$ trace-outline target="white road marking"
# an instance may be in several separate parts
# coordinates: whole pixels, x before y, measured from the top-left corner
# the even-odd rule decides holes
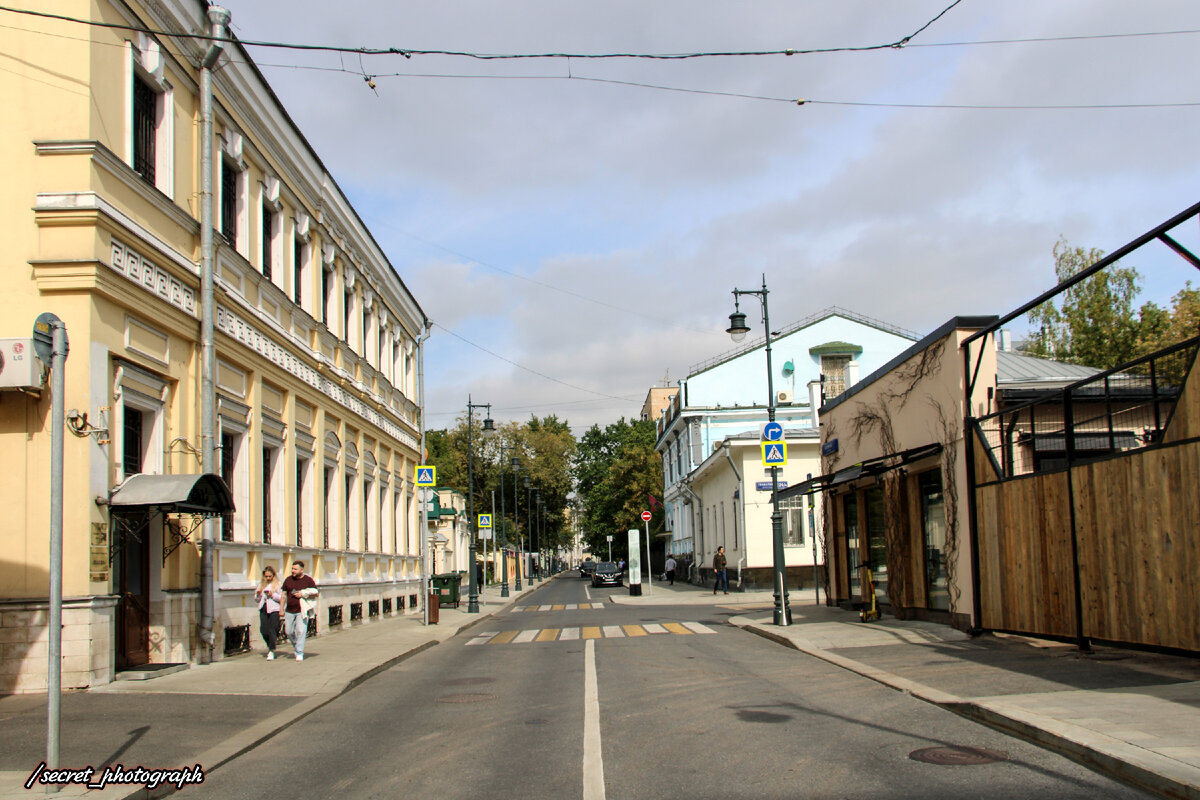
[[[558,640],[578,640],[580,637],[580,627],[570,627],[562,629]]]
[[[642,626],[648,633],[655,634],[664,634],[669,632],[661,625],[656,623],[647,623]]]
[[[622,638],[626,635],[619,625],[610,625],[608,626],[603,626],[603,633],[605,638]]]
[[[592,600],[589,587],[585,586],[585,595],[590,603],[591,599]]]
[[[540,605],[538,608],[539,611],[548,611],[552,609],[552,605],[550,604],[546,604],[544,605]]]
[[[698,622],[683,622],[683,626],[696,633],[703,634],[715,634],[715,631]]]
[[[479,634],[465,644],[469,646],[486,644],[499,632],[488,632]]]
[[[606,796],[605,792],[598,696],[598,684],[596,672],[594,640],[589,640],[585,643],[584,728],[583,782],[583,800],[604,800]]]
[[[527,643],[532,642],[535,637],[540,631],[536,629],[531,630],[525,630],[518,634],[512,641],[512,643]]]

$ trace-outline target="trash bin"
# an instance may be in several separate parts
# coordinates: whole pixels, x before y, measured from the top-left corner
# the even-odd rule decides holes
[[[436,591],[431,589],[427,598],[427,604],[428,620],[429,624],[438,624],[440,615],[440,596]]]
[[[452,605],[457,609],[460,599],[460,588],[463,575],[458,573],[433,574],[431,583],[433,592],[439,595],[440,606],[445,607]]]

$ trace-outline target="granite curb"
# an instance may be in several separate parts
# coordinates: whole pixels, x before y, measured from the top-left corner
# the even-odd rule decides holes
[[[1116,779],[1163,797],[1184,800],[1200,800],[1200,770],[1129,743],[1071,723],[1028,710],[1007,705],[1000,699],[970,700],[906,679],[888,671],[828,651],[788,636],[770,626],[743,616],[728,619],[731,625],[857,674],[911,696],[1043,747]]]

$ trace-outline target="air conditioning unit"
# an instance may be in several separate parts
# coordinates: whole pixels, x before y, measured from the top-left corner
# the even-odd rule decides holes
[[[6,338],[0,340],[0,390],[21,389],[31,389],[40,390],[44,384],[44,366],[34,351],[32,339]]]
[[[789,405],[793,404],[794,394],[791,390],[783,390],[776,393],[776,405]]]

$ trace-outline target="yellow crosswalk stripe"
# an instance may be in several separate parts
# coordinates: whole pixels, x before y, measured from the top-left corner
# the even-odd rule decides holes
[[[581,628],[581,639],[596,639],[601,638],[601,629],[597,626],[589,626]]]
[[[626,634],[631,637],[644,636],[650,635],[639,625],[632,624],[622,626]]]
[[[520,632],[518,631],[503,631],[491,640],[491,644],[502,644],[511,642]]]
[[[555,640],[559,632],[559,629],[553,628],[543,629],[534,640],[538,642]]]
[[[693,635],[693,632],[682,625],[682,624],[675,622],[665,623],[662,626],[672,633],[684,635]]]
[[[555,611],[559,611],[564,610],[565,606],[565,604],[554,604],[551,610]]]
[[[469,645],[547,642],[598,639],[614,639],[628,637],[646,637],[654,634],[693,635],[699,633],[716,634],[714,630],[696,622],[669,622],[597,626],[511,630],[496,633],[487,632],[476,635],[465,644]]]

